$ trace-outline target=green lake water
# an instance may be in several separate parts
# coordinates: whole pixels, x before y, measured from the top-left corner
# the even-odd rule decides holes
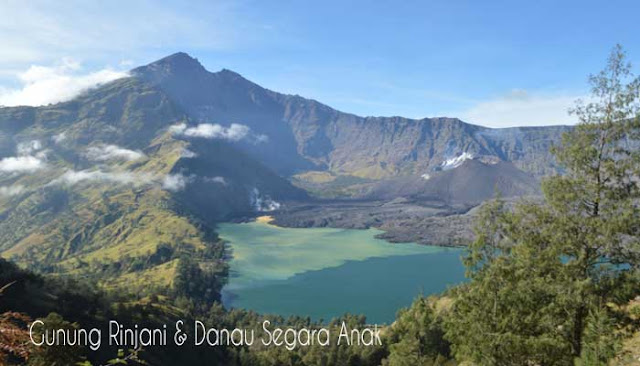
[[[231,274],[228,285],[223,289],[223,300],[226,306],[249,309],[262,313],[308,316],[315,320],[327,320],[345,313],[364,314],[370,323],[387,323],[393,321],[397,310],[410,304],[413,299],[421,293],[426,295],[443,291],[449,286],[464,281],[464,268],[460,260],[461,250],[413,244],[391,244],[374,236],[382,231],[374,229],[362,230],[319,228],[282,228],[264,223],[253,222],[240,224],[230,223],[220,224],[218,230],[220,237],[228,241],[233,255],[230,264]]]

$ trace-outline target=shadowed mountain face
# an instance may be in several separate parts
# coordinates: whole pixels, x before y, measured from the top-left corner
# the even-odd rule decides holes
[[[399,175],[423,174],[436,168],[445,161],[465,153],[478,157],[485,157],[511,162],[518,168],[539,176],[552,172],[556,169],[548,149],[568,127],[548,127],[491,129],[465,123],[455,118],[428,118],[417,120],[398,117],[362,117],[340,112],[318,102],[297,96],[280,94],[263,88],[228,70],[212,73],[206,70],[194,59],[183,53],[178,53],[153,63],[133,70],[133,75],[160,88],[188,113],[193,121],[227,125],[237,123],[248,126],[257,133],[268,137],[265,143],[243,142],[242,148],[283,176],[312,170],[328,171],[335,175],[346,175],[372,179],[388,178]]]

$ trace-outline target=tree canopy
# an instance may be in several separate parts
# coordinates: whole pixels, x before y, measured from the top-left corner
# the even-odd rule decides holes
[[[628,284],[635,283],[640,263],[640,117],[640,78],[634,77],[621,46],[615,46],[603,71],[589,78],[593,95],[585,101],[578,101],[572,112],[581,122],[563,137],[561,145],[552,149],[557,160],[564,169],[563,173],[545,179],[542,185],[544,202],[522,202],[509,209],[499,200],[486,206],[477,223],[476,237],[465,260],[471,282],[457,289],[452,312],[447,319],[447,334],[456,357],[487,365],[570,365],[587,360],[589,365],[605,364],[615,350],[610,305],[625,303],[633,295]]]

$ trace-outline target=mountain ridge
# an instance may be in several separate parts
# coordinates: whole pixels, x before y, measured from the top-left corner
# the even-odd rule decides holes
[[[269,149],[269,144],[242,147],[282,175],[290,175],[311,170],[327,170],[335,173],[377,179],[399,175],[422,174],[435,168],[445,160],[463,153],[470,153],[476,156],[489,156],[512,162],[518,167],[539,177],[557,170],[548,150],[552,141],[558,141],[560,134],[571,127],[566,126],[491,128],[467,123],[457,118],[443,117],[416,119],[400,117],[363,117],[339,111],[313,99],[307,99],[297,95],[283,94],[264,88],[235,72],[225,69],[218,72],[208,72],[197,60],[184,53],[177,53],[133,70],[132,75],[143,79],[167,92],[197,122],[242,123],[259,133],[269,136],[279,148],[280,154]],[[191,68],[183,75],[178,73],[186,64]]]

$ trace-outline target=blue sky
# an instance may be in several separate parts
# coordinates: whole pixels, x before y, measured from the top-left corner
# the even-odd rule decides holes
[[[640,1],[630,1],[234,1],[176,2],[126,1],[93,2],[83,1],[33,1],[28,5],[9,0],[0,4],[3,20],[0,24],[0,105],[39,104],[69,98],[75,92],[96,82],[120,76],[128,69],[178,51],[185,51],[196,57],[211,71],[228,68],[269,89],[313,98],[341,110],[362,115],[398,115],[417,118],[439,116],[459,117],[469,122],[495,127],[572,123],[566,112],[575,99],[588,94],[587,75],[601,70],[610,49],[617,43],[623,44],[635,66],[640,64]]]

